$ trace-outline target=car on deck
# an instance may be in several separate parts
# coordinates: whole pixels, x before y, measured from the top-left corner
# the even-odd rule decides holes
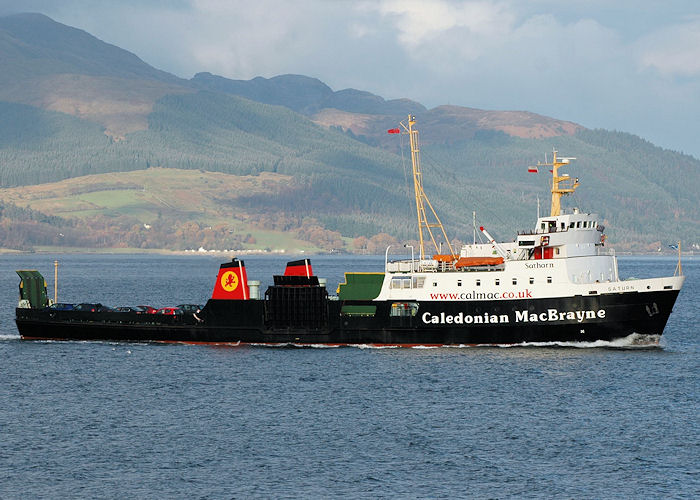
[[[184,314],[183,313],[183,312],[180,308],[176,307],[164,307],[157,310],[155,314],[171,315],[175,315],[175,316]]]
[[[147,311],[144,307],[140,306],[121,306],[115,308],[115,311],[120,312],[130,312],[139,314],[143,314],[147,313]]]
[[[74,310],[75,307],[74,304],[64,303],[54,303],[49,306],[49,309],[54,310],[61,311],[65,311]]]
[[[196,313],[200,312],[203,307],[202,305],[196,304],[181,304],[177,306],[176,307],[180,309],[185,313]]]

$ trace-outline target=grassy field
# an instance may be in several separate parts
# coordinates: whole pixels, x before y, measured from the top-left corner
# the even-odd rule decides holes
[[[237,206],[237,198],[254,195],[274,197],[292,181],[289,176],[273,173],[264,173],[254,176],[237,176],[223,173],[165,168],[148,168],[150,169],[123,173],[96,174],[52,183],[21,187],[0,189],[0,199],[51,215],[78,219],[97,216],[115,217],[124,215],[133,217],[141,223],[148,224],[164,216],[211,225],[225,224],[238,232],[249,234],[255,242],[243,244],[243,249],[261,249],[314,252],[319,250],[311,244],[297,239],[291,233],[261,229],[255,225],[255,217]]]
[[[237,176],[223,173],[165,168],[148,168],[150,169],[121,173],[110,173],[90,175],[47,184],[0,189],[0,196],[4,200],[53,215],[68,217],[84,217],[90,215],[136,214],[144,223],[155,218],[164,211],[173,214],[199,215],[206,221],[214,222],[222,218],[230,219],[234,212],[217,200],[226,200],[232,203],[240,196],[261,195],[273,195],[290,182],[291,178],[282,174],[265,173],[255,176]]]

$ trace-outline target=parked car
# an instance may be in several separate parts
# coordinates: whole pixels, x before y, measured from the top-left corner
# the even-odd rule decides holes
[[[144,307],[140,306],[122,306],[120,307],[115,308],[115,311],[120,312],[130,312],[140,314],[148,313]]]
[[[109,306],[105,306],[99,303],[81,303],[75,306],[74,305],[74,310],[78,311],[93,312],[111,312],[115,310]]]
[[[98,312],[99,309],[103,307],[102,304],[98,303],[81,303],[74,306],[74,310],[78,311],[93,312]]]
[[[65,303],[54,303],[49,306],[49,309],[53,310],[62,311],[66,311],[73,310],[75,306],[73,304]]]
[[[180,309],[176,307],[164,307],[157,310],[156,314],[171,315],[182,315],[183,311]]]
[[[145,313],[148,314],[155,314],[157,311],[157,309],[151,306],[145,305],[140,305],[136,307],[143,308]]]
[[[202,305],[194,304],[181,304],[176,307],[180,309],[185,313],[198,313],[203,307]]]

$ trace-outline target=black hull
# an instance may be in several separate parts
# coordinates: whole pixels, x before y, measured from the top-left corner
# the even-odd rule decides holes
[[[678,290],[665,290],[661,292],[627,293],[526,300],[466,302],[422,302],[413,316],[392,316],[392,302],[345,302],[325,299],[310,309],[304,304],[296,305],[282,317],[271,313],[271,304],[264,300],[233,301],[227,300],[210,300],[198,316],[173,317],[124,313],[96,313],[42,309],[17,309],[16,324],[23,339],[153,342],[331,345],[440,345],[514,344],[542,342],[590,342],[600,340],[609,341],[634,334],[661,336],[678,294]],[[376,306],[375,314],[362,316],[342,314],[345,305]]]

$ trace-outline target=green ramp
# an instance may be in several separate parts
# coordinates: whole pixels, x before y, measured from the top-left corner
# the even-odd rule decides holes
[[[20,300],[28,300],[31,307],[37,309],[47,307],[48,303],[47,290],[47,285],[43,276],[37,270],[16,270],[17,273],[21,279],[19,286],[19,290]]]

